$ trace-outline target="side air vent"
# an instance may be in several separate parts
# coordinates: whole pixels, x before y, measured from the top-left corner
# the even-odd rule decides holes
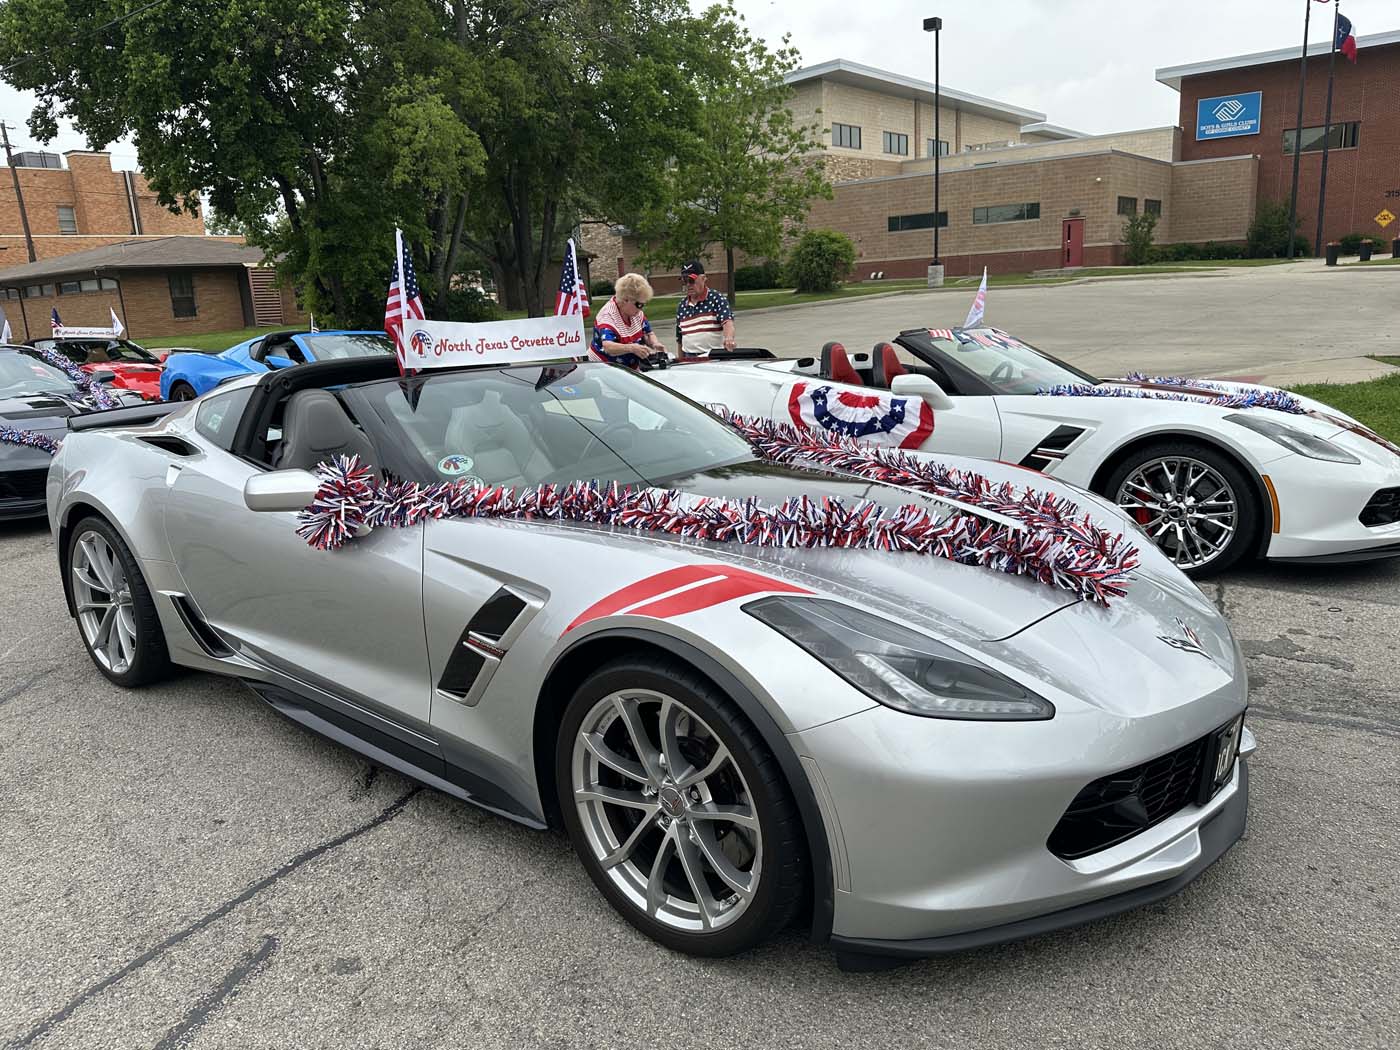
[[[156,435],[140,438],[143,442],[180,457],[187,457],[195,454],[198,450],[192,445],[180,438],[166,435]]]
[[[1043,471],[1049,466],[1065,458],[1069,447],[1077,438],[1085,432],[1084,428],[1065,425],[1061,425],[1039,442],[1037,446],[1020,461],[1021,466]]]
[[[226,658],[234,655],[234,651],[199,613],[197,609],[182,595],[171,595],[171,601],[188,630],[207,655],[217,658]]]
[[[500,588],[480,607],[467,624],[457,642],[437,685],[438,693],[471,707],[476,704],[519,631],[529,617],[521,615],[533,607],[526,599],[507,588]]]

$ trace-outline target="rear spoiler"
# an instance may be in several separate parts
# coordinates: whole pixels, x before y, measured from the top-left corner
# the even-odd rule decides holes
[[[739,347],[732,350],[719,349],[710,351],[708,358],[714,360],[775,359],[776,355],[769,350],[763,348],[749,347]]]
[[[153,423],[182,408],[184,403],[180,402],[164,402],[124,407],[69,417],[66,425],[70,431],[82,431],[127,426],[138,426]]]

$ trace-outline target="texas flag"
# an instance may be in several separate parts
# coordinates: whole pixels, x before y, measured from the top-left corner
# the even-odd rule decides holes
[[[1336,16],[1336,34],[1334,44],[1334,48],[1342,53],[1352,63],[1357,63],[1357,46],[1352,23],[1348,18],[1338,12]]]

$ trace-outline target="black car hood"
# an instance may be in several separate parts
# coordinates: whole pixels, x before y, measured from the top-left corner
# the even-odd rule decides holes
[[[0,397],[0,422],[22,430],[41,432],[66,430],[66,422],[69,417],[91,411],[75,397],[57,393],[38,393]]]

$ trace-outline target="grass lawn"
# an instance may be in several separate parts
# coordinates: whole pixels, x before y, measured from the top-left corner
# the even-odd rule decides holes
[[[262,333],[281,329],[288,326],[274,326],[270,327],[256,327],[233,331],[205,334],[164,336],[136,340],[140,345],[149,349],[176,347],[201,350],[212,353],[219,353],[243,341]]]
[[[1352,416],[1392,441],[1400,442],[1400,374],[1392,374],[1381,378],[1364,382],[1347,384],[1307,384],[1289,387],[1293,392],[1327,403]],[[1376,359],[1400,366],[1400,359],[1380,357]]]
[[[1379,265],[1393,265],[1400,264],[1400,259],[1396,258],[1373,258],[1365,262],[1358,261],[1348,265],[1374,266]]]

